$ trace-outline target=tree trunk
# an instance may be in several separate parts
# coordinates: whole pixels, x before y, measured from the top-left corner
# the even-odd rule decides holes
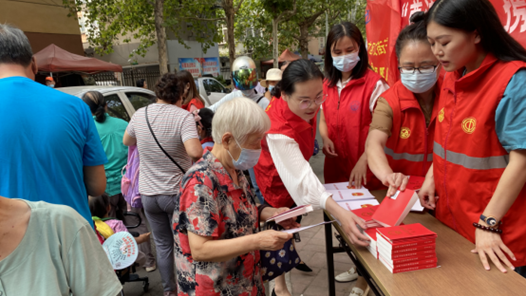
[[[301,55],[302,55],[303,59],[308,59],[308,49],[309,35],[308,30],[310,25],[308,24],[302,24],[301,23],[300,28],[299,47]]]
[[[236,49],[235,45],[234,26],[234,21],[235,11],[233,5],[233,1],[226,1],[231,3],[228,4],[230,5],[225,5],[223,8],[225,12],[226,19],[227,33],[227,40],[229,52],[230,67],[232,68],[235,58]]]
[[[155,0],[154,11],[155,24],[157,40],[158,47],[159,63],[160,74],[163,75],[168,72],[168,61],[166,39],[166,33],[165,28],[163,25],[163,20],[164,16],[163,11],[164,0]]]
[[[274,60],[273,65],[274,68],[279,68],[279,64],[278,57],[279,59],[278,44],[278,35],[277,37],[278,23],[279,22],[278,18],[276,18],[272,20],[272,29],[273,49],[273,55],[272,55]]]

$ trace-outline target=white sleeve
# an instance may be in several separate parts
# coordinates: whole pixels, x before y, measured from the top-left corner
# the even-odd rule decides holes
[[[382,79],[380,79],[376,84],[375,88],[371,96],[370,101],[370,112],[372,113],[376,104],[378,97],[382,94],[389,89],[389,85]]]
[[[212,105],[207,108],[211,110],[215,113],[220,106],[224,103],[238,97],[243,97],[243,96],[242,92],[238,90],[234,90],[229,94],[225,96],[219,101]]]
[[[267,137],[267,142],[271,156],[279,175],[291,197],[298,206],[301,205],[311,204],[316,209],[325,209],[326,200],[331,196],[314,173],[308,161],[303,156],[298,144],[293,139],[281,134],[269,134]]]
[[[263,110],[267,110],[266,109],[268,106],[270,102],[269,101],[266,97],[265,97],[261,98],[261,99],[258,104]]]

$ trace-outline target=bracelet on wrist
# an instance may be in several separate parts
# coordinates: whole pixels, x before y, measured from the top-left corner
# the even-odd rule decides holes
[[[473,223],[473,226],[482,230],[488,231],[501,234],[502,233],[502,229],[489,227],[476,223]]]

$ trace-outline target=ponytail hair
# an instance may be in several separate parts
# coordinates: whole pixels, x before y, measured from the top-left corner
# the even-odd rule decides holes
[[[400,55],[402,51],[406,44],[410,41],[417,41],[421,42],[428,43],[426,25],[425,18],[425,14],[422,12],[416,12],[411,16],[410,20],[410,24],[403,29],[398,36],[396,41],[395,50],[397,58],[400,59]]]
[[[95,121],[100,123],[104,123],[106,119],[105,110],[106,106],[106,102],[104,97],[100,92],[96,91],[88,91],[82,96],[82,100],[89,106],[91,112],[95,117]]]

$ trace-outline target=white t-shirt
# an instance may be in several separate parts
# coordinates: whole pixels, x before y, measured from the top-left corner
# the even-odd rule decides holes
[[[209,108],[215,113],[219,107],[220,106],[224,103],[233,99],[236,98],[242,97],[250,99],[257,103],[263,110],[267,110],[266,109],[269,103],[269,100],[262,94],[257,93],[255,90],[253,92],[249,92],[251,96],[245,96],[242,91],[236,89],[229,94],[224,97],[219,101],[207,108]]]

